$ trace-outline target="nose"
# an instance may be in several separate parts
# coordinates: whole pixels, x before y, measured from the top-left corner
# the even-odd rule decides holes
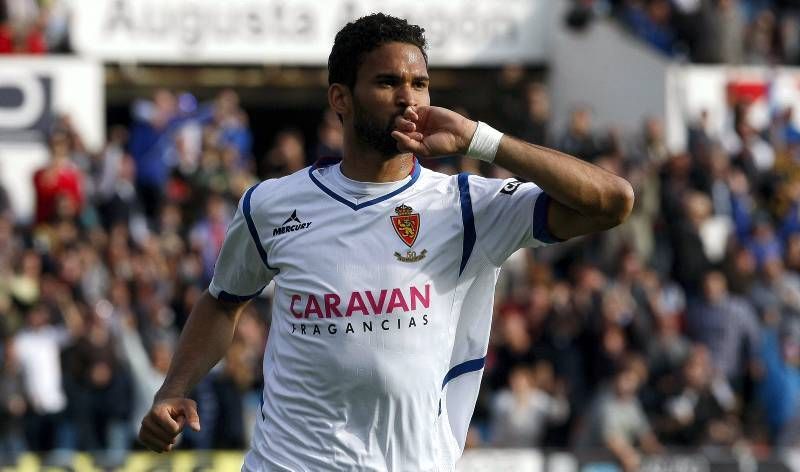
[[[400,107],[417,106],[417,98],[415,92],[410,84],[404,84],[397,88],[396,95],[396,104]]]

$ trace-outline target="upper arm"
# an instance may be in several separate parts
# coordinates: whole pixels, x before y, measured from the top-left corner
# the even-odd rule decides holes
[[[229,227],[214,269],[214,274],[208,291],[212,297],[224,302],[240,303],[248,300],[258,295],[272,278],[276,271],[268,265],[266,253],[259,236],[259,232],[252,215],[252,195],[254,188],[252,188],[242,197],[235,216]]]
[[[201,296],[198,301],[198,305],[205,306],[209,312],[223,314],[232,320],[237,321],[239,315],[252,300],[253,299],[229,301],[213,296],[207,289]]]
[[[587,217],[559,202],[555,200],[551,199],[547,216],[547,223],[550,233],[557,238],[564,240],[583,235],[608,229],[614,226],[610,222],[600,218]]]
[[[462,211],[473,211],[478,244],[487,256],[498,267],[514,252],[522,247],[536,247],[560,241],[551,235],[547,226],[547,209],[551,199],[535,184],[528,182],[524,183],[513,179],[500,180],[471,176],[468,180],[468,190],[471,197],[471,207],[466,209],[462,197]]]

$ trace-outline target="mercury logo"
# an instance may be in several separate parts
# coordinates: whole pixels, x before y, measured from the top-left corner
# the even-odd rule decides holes
[[[292,232],[308,228],[313,222],[309,222],[303,223],[297,215],[297,211],[293,210],[292,214],[284,221],[280,227],[274,228],[273,232],[273,236],[281,235],[285,233]]]

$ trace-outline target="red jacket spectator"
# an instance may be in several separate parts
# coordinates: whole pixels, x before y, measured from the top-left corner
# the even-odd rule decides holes
[[[33,27],[26,35],[23,47],[21,52],[28,54],[43,54],[47,53],[47,46],[45,36],[43,30],[37,27]]]
[[[35,173],[33,179],[36,198],[36,215],[35,220],[37,224],[50,221],[57,216],[66,214],[72,216],[78,215],[84,202],[82,178],[80,171],[69,159],[69,144],[58,139],[53,139],[52,146],[52,157],[49,164]]]
[[[14,52],[13,32],[9,24],[5,22],[0,22],[0,54],[10,54]]]

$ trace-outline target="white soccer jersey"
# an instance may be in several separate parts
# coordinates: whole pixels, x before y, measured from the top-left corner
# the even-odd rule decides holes
[[[549,197],[533,184],[463,175],[448,176],[425,169],[416,161],[410,177],[376,196],[382,187],[365,185],[363,196],[346,187],[338,164],[311,167],[286,177],[263,182],[246,191],[226,237],[209,291],[222,300],[243,300],[256,296],[272,278],[275,282],[271,330],[264,360],[263,405],[243,471],[451,471],[461,453],[476,400],[489,339],[494,288],[501,263],[516,249],[553,242],[545,226]]]

